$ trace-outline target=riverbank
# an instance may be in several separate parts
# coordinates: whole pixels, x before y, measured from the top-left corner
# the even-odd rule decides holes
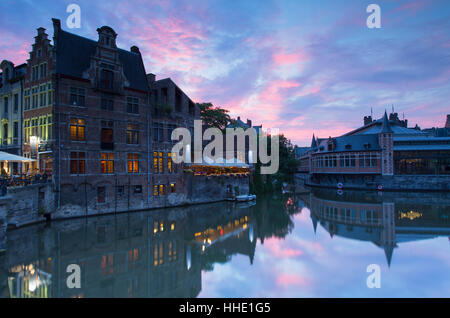
[[[395,191],[407,191],[430,192],[450,192],[450,175],[404,175],[384,176],[378,175],[370,176],[348,175],[316,175],[312,176],[304,173],[296,173],[295,178],[296,184],[317,188],[325,188],[354,190]]]
[[[76,189],[72,189],[71,195],[64,194],[64,200],[58,208],[57,204],[58,194],[51,183],[30,185],[25,187],[8,188],[8,194],[0,198],[0,249],[1,251],[2,233],[8,229],[20,227],[49,220],[56,220],[142,211],[164,208],[177,207],[218,202],[226,200],[230,193],[239,194],[249,194],[249,178],[226,177],[196,176],[188,173],[183,179],[183,184],[177,185],[178,193],[167,193],[155,195],[154,193],[144,193],[137,191],[135,186],[122,187],[120,193],[118,188],[100,200],[97,194],[97,188],[90,185]]]

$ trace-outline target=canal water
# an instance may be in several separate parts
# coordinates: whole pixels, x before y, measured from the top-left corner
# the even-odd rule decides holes
[[[285,195],[261,197],[256,202],[246,203],[226,202],[178,208],[74,219],[30,226],[8,232],[5,251],[0,254],[0,297],[446,297],[450,297],[450,193],[372,193],[313,189],[311,193],[300,195]],[[69,288],[78,283],[80,288]]]

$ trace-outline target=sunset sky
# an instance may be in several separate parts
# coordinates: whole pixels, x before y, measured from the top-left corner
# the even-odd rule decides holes
[[[63,29],[93,39],[98,39],[96,29],[103,25],[111,26],[118,34],[118,46],[125,49],[137,44],[142,54],[147,72],[156,74],[157,79],[171,77],[195,102],[209,102],[230,110],[231,116],[252,119],[253,123],[268,128],[278,128],[295,143],[301,146],[309,145],[313,133],[320,137],[336,136],[361,125],[364,114],[369,116],[371,107],[377,119],[394,105],[395,111],[408,118],[411,127],[417,123],[423,128],[444,126],[446,115],[450,110],[450,2],[446,0],[336,1],[266,1],[234,0],[216,1],[204,0],[154,1],[59,1],[1,0],[0,5],[0,60],[7,59],[19,64],[26,61],[38,27],[43,26],[51,37],[53,33],[51,18],[61,18]],[[81,29],[68,29],[66,8],[71,2],[81,6]],[[371,2],[381,6],[381,29],[368,29],[366,8]]]

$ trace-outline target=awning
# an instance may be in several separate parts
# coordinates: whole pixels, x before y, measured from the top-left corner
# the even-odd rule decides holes
[[[0,161],[17,162],[29,162],[36,161],[36,160],[20,156],[12,154],[5,152],[0,151]]]
[[[236,158],[227,159],[221,158],[217,158],[219,159],[215,160],[206,156],[203,156],[203,158],[202,163],[195,163],[185,164],[188,166],[201,166],[222,167],[234,167],[245,168],[249,168],[249,165],[243,162]]]

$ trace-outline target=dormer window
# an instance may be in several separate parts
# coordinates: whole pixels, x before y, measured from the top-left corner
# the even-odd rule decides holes
[[[116,47],[115,42],[117,35],[113,29],[107,26],[100,27],[102,28],[97,29],[97,31],[99,35],[99,43],[104,46],[114,48]]]
[[[113,89],[114,75],[114,74],[112,71],[103,69],[104,70],[101,70],[100,84],[101,88],[106,89]]]
[[[351,144],[346,144],[345,146],[345,150],[346,149],[348,150],[352,148]]]

